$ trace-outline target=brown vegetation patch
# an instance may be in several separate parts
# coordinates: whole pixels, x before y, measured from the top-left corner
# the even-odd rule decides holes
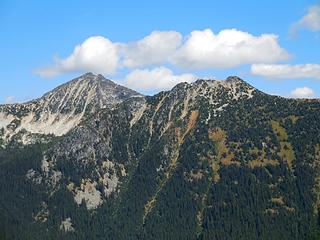
[[[277,135],[279,140],[282,141],[287,141],[288,137],[286,130],[279,124],[279,122],[272,120],[271,121],[271,125],[273,130]]]
[[[202,171],[201,170],[197,170],[196,172],[196,170],[192,170],[189,175],[190,178],[194,180],[200,180],[202,179],[204,175]]]
[[[151,200],[147,202],[147,203],[144,207],[144,214],[145,212],[144,218],[145,220],[145,216],[147,216],[155,206],[156,202],[156,200],[157,199],[153,198]]]
[[[295,210],[295,208],[286,206],[284,206],[285,209],[290,212],[294,212]]]
[[[235,158],[234,153],[230,151],[230,150],[226,144],[226,136],[227,136],[225,131],[219,128],[216,129],[211,131],[209,131],[209,139],[211,139],[215,144],[215,145],[217,152],[217,156],[218,162],[224,165],[228,165],[235,164],[239,166],[241,163],[233,159]]]
[[[294,115],[290,115],[289,118],[294,125],[298,120],[302,118],[302,117]]]
[[[263,167],[270,165],[277,166],[275,165],[279,165],[278,161],[274,160],[266,159],[257,159],[255,160],[250,161],[249,160],[248,165],[250,168]]]
[[[292,146],[290,142],[288,142],[288,136],[286,131],[285,128],[282,127],[279,122],[272,120],[271,123],[272,128],[275,133],[276,133],[278,140],[280,144],[280,149],[278,153],[279,156],[285,161],[286,161],[290,169],[292,168],[293,162],[295,158],[295,154]]]
[[[226,135],[225,131],[219,128],[209,131],[209,139],[210,139],[215,142],[220,142],[225,140],[226,136]]]
[[[279,205],[284,205],[284,201],[282,196],[278,197],[275,197],[271,198],[271,202]]]
[[[277,209],[269,208],[265,210],[265,212],[266,214],[277,215],[279,214],[279,211]]]
[[[217,154],[215,158],[210,159],[210,162],[213,173],[213,181],[217,183],[220,179],[219,171],[220,167],[221,164],[229,166],[230,165],[234,164],[238,166],[242,165],[241,164],[240,162],[235,160],[235,156],[233,152],[232,153],[226,143],[227,134],[224,130],[220,128],[215,128],[217,129],[209,130],[208,135],[209,139],[213,141],[215,145],[215,147]]]

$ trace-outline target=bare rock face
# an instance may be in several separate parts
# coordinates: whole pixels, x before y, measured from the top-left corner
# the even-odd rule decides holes
[[[101,75],[95,75],[91,73],[87,73],[60,86],[49,92],[40,98],[23,104],[0,105],[0,138],[6,143],[16,136],[25,144],[34,142],[34,136],[31,134],[38,134],[60,136],[65,134],[71,129],[78,125],[85,116],[93,113],[105,108],[112,108],[117,104],[131,97],[142,97],[142,95],[134,91],[119,85],[111,81],[106,79]]]

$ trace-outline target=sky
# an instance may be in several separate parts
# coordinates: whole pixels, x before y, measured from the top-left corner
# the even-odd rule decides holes
[[[225,79],[229,76],[237,75],[253,86],[267,93],[288,97],[318,98],[320,94],[320,1],[308,0],[292,0],[272,1],[268,0],[216,1],[209,0],[185,1],[172,0],[152,1],[106,1],[90,0],[48,1],[32,0],[28,1],[10,0],[0,0],[0,103],[24,102],[41,96],[55,87],[87,72],[100,73],[107,78],[146,94],[151,95],[163,90],[169,89],[181,81],[191,82],[198,78],[207,79]]]

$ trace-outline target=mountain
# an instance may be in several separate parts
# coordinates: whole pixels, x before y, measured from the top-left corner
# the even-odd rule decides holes
[[[234,76],[222,81],[210,80],[198,80],[192,84],[180,83],[169,91],[164,91],[152,96],[145,96],[106,80],[100,75],[87,74],[57,88],[40,99],[21,105],[1,105],[0,123],[5,127],[2,131],[12,136],[4,138],[0,156],[0,238],[8,239],[220,239],[315,239],[319,236],[320,182],[319,168],[320,160],[320,101],[288,99],[263,93],[239,78]],[[38,131],[29,129],[24,116],[39,113],[42,125],[37,123]],[[63,128],[53,128],[54,121],[47,121],[46,115],[57,116]],[[17,130],[9,130],[14,121],[9,116],[22,120]],[[23,128],[24,136],[28,133],[29,141],[22,141],[16,136]],[[67,125],[65,119],[74,123]]]
[[[65,84],[64,84],[49,92],[42,97],[24,104],[10,104],[0,106],[0,129],[3,128],[0,137],[6,143],[16,136],[25,144],[36,139],[32,134],[36,134],[45,135],[52,134],[56,136],[60,136],[66,133],[80,123],[85,115],[96,112],[101,109],[107,108],[111,108],[124,100],[134,96],[141,97],[142,95],[132,90],[116,84],[110,80],[106,80],[102,75],[95,75],[91,73],[87,73]]]

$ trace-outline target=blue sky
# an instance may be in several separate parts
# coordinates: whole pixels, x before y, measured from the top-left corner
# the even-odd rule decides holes
[[[1,0],[0,5],[0,75],[0,103],[22,101],[37,97],[57,86],[87,71],[101,72],[108,78],[119,82],[147,94],[151,94],[170,87],[180,81],[191,81],[198,77],[224,79],[230,75],[238,75],[252,85],[268,93],[286,96],[303,96],[320,97],[320,2],[308,0],[284,1],[230,1],[145,1],[29,1]],[[231,38],[236,41],[241,38],[244,43],[242,50],[227,43]],[[156,44],[147,51],[146,47],[151,41]],[[207,47],[210,51],[201,53],[202,47]],[[78,46],[78,52],[73,51]],[[225,56],[229,50],[230,54]]]

